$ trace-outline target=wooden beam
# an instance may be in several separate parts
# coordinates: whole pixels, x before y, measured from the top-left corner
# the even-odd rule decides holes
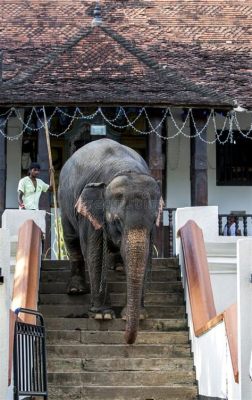
[[[162,186],[164,164],[163,160],[162,149],[162,139],[154,132],[149,135],[148,151],[149,167],[152,175],[159,183],[161,192],[162,194]],[[156,230],[155,238],[154,239],[154,243],[157,248],[159,257],[163,257],[163,233],[162,218],[159,226]],[[148,112],[151,124],[149,127],[150,130],[158,126],[163,115],[159,110],[151,110],[151,112]],[[157,131],[161,136],[162,132],[162,126],[157,128]]]
[[[202,231],[194,221],[190,220],[178,231],[181,239],[185,261],[187,281],[191,307],[194,330],[196,336],[202,334],[203,329],[211,319],[216,317],[216,312],[208,268],[208,264]]]
[[[232,304],[228,309],[224,311],[224,318],[227,335],[229,346],[230,351],[231,359],[235,381],[237,384],[239,381],[238,360],[238,327],[237,308],[237,304]]]
[[[193,118],[198,131],[202,131],[199,138],[199,136],[193,137],[197,133],[192,119],[190,124],[191,130],[191,134],[192,138],[190,139],[191,155],[190,180],[191,178],[191,206],[204,206],[208,205],[208,186],[207,147],[207,143],[203,140],[207,140],[207,129],[204,127],[206,123],[207,117],[207,113],[203,110],[193,110]]]

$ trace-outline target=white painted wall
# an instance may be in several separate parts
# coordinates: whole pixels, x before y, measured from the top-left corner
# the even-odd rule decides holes
[[[190,207],[178,208],[175,214],[175,233],[176,237],[175,250],[175,254],[180,254],[181,248],[180,249],[181,243],[179,237],[177,237],[177,233],[182,226],[189,220],[194,220],[199,226],[203,231],[204,241],[215,241],[218,236],[218,207],[212,206],[212,207],[209,206],[205,207]]]
[[[237,255],[236,244],[239,237],[233,236],[218,236],[216,242],[205,242],[206,250],[207,251],[208,265],[212,287],[216,309],[217,313],[221,313],[230,306],[237,301]]]
[[[180,245],[176,246],[179,252],[180,263],[182,272],[182,280],[185,290],[186,309],[188,316],[188,320],[190,336],[192,343],[192,350],[194,354],[194,361],[196,368],[196,375],[199,382],[199,394],[205,396],[214,397],[232,400],[252,400],[252,383],[250,375],[252,372],[252,295],[252,285],[251,281],[252,269],[252,238],[217,237],[217,243],[221,244],[220,248],[216,248],[216,255],[223,244],[226,253],[222,260],[214,257],[209,258],[209,266],[215,304],[217,312],[222,312],[237,300],[238,318],[238,342],[239,384],[235,384],[233,373],[229,349],[224,324],[220,324],[199,338],[195,338],[193,327],[190,304],[185,271],[184,260]],[[193,207],[190,214],[190,209],[178,209],[176,219],[182,225],[187,222],[188,218],[194,216],[194,220],[200,225],[197,216],[197,208]],[[238,247],[236,252],[232,249],[233,245]],[[203,235],[207,234],[203,226]],[[204,219],[201,214],[201,218],[204,224]],[[213,219],[210,217],[210,224]],[[229,246],[224,246],[226,242]],[[204,211],[201,208],[200,213]],[[209,215],[205,209],[206,215]]]
[[[190,206],[191,203],[190,198],[190,140],[181,134],[173,137],[177,131],[170,117],[167,120],[167,134],[171,139],[167,140],[167,172],[166,170],[167,181],[166,206],[172,208],[183,207]],[[180,128],[182,125],[181,114],[183,110],[179,109],[172,109],[177,122]],[[189,135],[190,133],[189,124],[187,123],[184,129]]]
[[[45,220],[46,212],[43,210],[18,210],[6,209],[3,214],[2,217],[2,227],[4,228],[8,228],[9,231],[11,236],[17,236],[20,226],[27,220],[32,219],[39,226],[43,233],[45,233]]]
[[[4,284],[0,286],[0,400],[7,400],[8,384],[8,367],[9,345],[9,320],[10,298],[10,290],[9,286],[10,282],[10,275],[9,271],[10,259],[10,235],[8,230],[4,229],[0,229],[0,266],[2,269],[2,274],[4,277]]]
[[[249,399],[239,397],[239,385],[235,383],[230,354],[224,322],[222,322],[212,329],[200,337],[196,337],[194,333],[188,289],[186,280],[184,280],[184,284],[186,305],[186,310],[188,317],[189,332],[194,360],[194,364],[196,368],[196,378],[198,382],[199,395],[220,399],[239,400],[247,400]],[[182,261],[182,270],[184,267],[184,262]],[[181,254],[181,260],[183,260],[183,255]],[[185,270],[182,275],[185,276]]]
[[[238,341],[239,367],[239,375],[241,384],[240,387],[240,400],[252,400],[252,382],[249,374],[250,362],[252,351],[252,285],[251,281],[252,269],[252,238],[238,240],[237,244],[238,266],[237,265],[238,273],[237,285],[238,301]]]
[[[216,310],[217,314],[222,312],[233,304],[237,301],[237,279],[236,268],[235,271],[230,272],[223,270],[217,272],[213,272],[209,271],[215,305]]]
[[[226,257],[208,257],[208,264],[214,299],[217,313],[220,313],[237,301],[237,258],[228,256]],[[236,245],[237,237],[218,237],[218,207],[214,206],[209,206],[205,207],[188,207],[177,209],[175,216],[175,222],[176,232],[189,220],[194,220],[203,232],[204,241],[213,243],[220,241],[221,244],[230,243],[234,246]],[[180,247],[181,243],[179,237],[176,240],[176,254],[179,254],[181,250]]]
[[[228,213],[233,210],[243,210],[248,213],[252,213],[252,186],[216,186],[216,148],[215,144],[213,145],[208,145],[208,183],[209,205],[213,205],[218,204],[220,213]],[[241,129],[248,130],[250,129],[252,117],[252,114],[244,113],[237,113]],[[213,125],[210,125],[208,131],[208,136],[213,139],[214,132]],[[219,126],[222,126],[223,119],[219,117],[218,120],[219,122]]]
[[[191,205],[190,200],[190,139],[185,137],[180,134],[174,138],[167,141],[167,190],[166,207],[186,207]],[[252,213],[252,186],[216,186],[216,148],[215,144],[208,144],[208,193],[209,205],[218,205],[220,213],[228,213],[231,211],[240,211],[244,210],[248,213]],[[251,126],[252,114],[242,112],[238,116],[241,128],[248,131]],[[170,117],[167,119],[167,125],[168,137],[172,137],[177,131]],[[181,109],[173,109],[177,124],[181,127],[183,123],[181,119]],[[208,140],[211,141],[214,137],[214,127],[212,122],[208,128]],[[217,129],[222,128],[224,119],[217,115]],[[189,124],[186,124],[184,131],[189,135],[190,133]],[[252,223],[250,220],[248,226],[250,235],[252,233]]]

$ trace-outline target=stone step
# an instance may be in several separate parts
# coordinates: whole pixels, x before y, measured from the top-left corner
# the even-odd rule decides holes
[[[85,344],[123,344],[125,343],[123,331],[95,331],[59,330],[47,330],[47,344],[76,344],[80,343]],[[176,332],[160,332],[146,331],[138,333],[136,344],[188,344],[188,332],[184,331]]]
[[[195,400],[197,397],[197,386],[193,385],[177,385],[155,386],[126,386],[109,387],[99,386],[91,387],[75,386],[69,387],[61,385],[59,386],[53,386],[49,385],[49,399],[52,400],[122,400]]]
[[[59,269],[61,270],[57,270],[41,271],[41,282],[67,282],[70,277],[70,270]],[[179,270],[177,269],[169,269],[165,270],[159,269],[161,270],[153,270],[150,277],[150,281],[171,281],[175,280],[175,281],[180,279]],[[120,271],[113,271],[109,270],[107,278],[109,282],[120,282],[125,281],[125,276],[124,272]]]
[[[178,257],[171,257],[167,258],[153,258],[152,261],[152,266],[155,267],[155,266],[167,268],[168,267],[177,267],[179,266],[179,262]]]
[[[82,385],[89,386],[130,386],[128,385],[149,386],[158,385],[160,386],[172,384],[195,384],[195,375],[194,371],[172,370],[170,371],[125,371],[101,372],[97,371],[93,372],[68,372],[48,373],[48,383],[56,385],[64,384],[64,386],[78,386]]]
[[[207,256],[212,257],[236,257],[236,244],[239,237],[231,236],[219,236],[217,241],[213,242],[205,242],[205,245]]]
[[[176,371],[174,370],[192,371],[192,360],[189,358],[161,358],[163,359],[155,358],[105,358],[101,359],[97,358],[83,359],[79,358],[57,359],[50,359],[48,361],[48,372],[68,372],[99,371],[103,372],[114,371]]]
[[[45,304],[47,305],[40,305],[39,310],[43,315],[45,317],[54,317],[77,318],[87,318],[88,316],[89,304],[77,305],[68,305],[70,304],[62,305],[55,304],[57,305]],[[171,306],[167,306],[146,306],[147,313],[149,318],[154,318],[158,316],[160,318],[185,318],[185,307],[182,305],[175,305]],[[123,307],[115,306],[114,305],[113,309],[117,317],[119,317]]]
[[[212,273],[229,273],[236,274],[237,270],[237,259],[234,257],[208,257],[208,264],[209,272]]]
[[[161,282],[155,281],[157,282],[147,282],[146,287],[146,291],[157,292],[164,292],[169,293],[173,292],[178,293],[183,293],[182,281],[173,281]],[[67,289],[66,290],[67,282],[40,282],[40,294],[62,294],[66,293]],[[118,282],[108,282],[108,288],[109,292],[126,293],[126,282]]]
[[[102,345],[96,344],[83,344],[67,345],[61,344],[53,345],[47,344],[47,354],[48,358],[64,358],[62,359],[71,358],[138,358],[149,357],[153,358],[182,357],[191,357],[190,348],[189,344],[139,344],[131,346],[124,344]]]
[[[61,304],[59,305],[67,304],[73,304],[77,305],[90,304],[90,294],[79,295],[77,296],[72,296],[65,294],[39,294],[39,304]],[[177,305],[181,304],[181,306],[184,302],[182,293],[154,293],[148,292],[145,296],[145,305],[170,305],[172,304]],[[122,294],[118,293],[111,293],[110,298],[112,306],[125,306],[127,298],[126,293]]]
[[[10,251],[11,257],[16,258],[16,254],[18,239],[18,235],[12,235],[10,239]]]
[[[66,295],[66,287],[70,274],[68,261],[43,261],[40,286],[40,304],[39,309],[44,315],[47,334],[47,352],[49,391],[50,400],[153,400],[184,400],[197,398],[197,389],[189,342],[187,324],[183,302],[183,291],[177,257],[172,259],[154,259],[151,280],[147,285],[145,300],[148,318],[140,322],[138,336],[135,344],[130,346],[125,343],[124,336],[125,322],[120,318],[108,321],[101,321],[88,318],[90,295],[70,296]],[[112,305],[118,318],[122,307],[126,301],[126,291],[125,274],[121,271],[108,270],[108,282]]]
[[[124,331],[125,327],[125,321],[121,319],[116,319],[112,320],[104,321],[95,320],[90,318],[50,318],[46,317],[45,320],[45,325],[47,330],[81,330],[104,331],[114,331],[112,330],[120,331],[118,330]],[[156,318],[154,319],[148,318],[139,322],[139,331],[162,331],[160,332],[187,330],[187,321],[185,318],[175,319],[164,319]]]
[[[176,257],[172,257],[170,258],[153,258],[152,263],[152,267],[154,268],[158,267],[167,269],[168,268],[178,268],[178,258]],[[68,260],[42,260],[42,269],[44,270],[61,269],[68,269],[70,268],[70,264]]]

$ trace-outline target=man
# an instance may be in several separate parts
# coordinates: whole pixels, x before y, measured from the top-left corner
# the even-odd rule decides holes
[[[40,165],[37,163],[31,163],[28,171],[28,175],[20,180],[18,186],[18,199],[19,209],[35,210],[39,210],[39,200],[42,192],[52,191],[52,186],[47,184],[42,180],[37,178],[40,172]]]
[[[228,236],[226,235],[233,236],[241,236],[241,232],[238,226],[237,222],[239,218],[232,214],[231,213],[228,217],[228,221],[225,225],[223,233],[223,235]]]

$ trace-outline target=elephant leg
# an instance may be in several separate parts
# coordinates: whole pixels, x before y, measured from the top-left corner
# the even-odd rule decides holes
[[[82,294],[89,293],[89,287],[86,282],[85,277],[85,269],[83,265],[83,260],[76,260],[70,262],[71,268],[71,276],[67,286],[67,293],[71,295],[77,295]]]
[[[75,231],[72,226],[67,219],[62,216],[62,223],[64,234],[64,238],[67,249],[69,256],[71,271],[71,275],[69,281],[67,285],[67,293],[72,295],[88,293],[90,289],[86,283],[85,274],[85,265],[80,245],[79,239]]]
[[[88,269],[89,277],[90,281],[91,297],[91,306],[89,312],[89,317],[97,319],[111,319],[115,317],[114,311],[111,308],[110,303],[110,299],[107,287],[107,276],[103,276],[102,271],[102,267],[106,261],[103,258],[103,236],[102,231],[95,231],[90,227],[88,234],[88,240],[86,248],[86,252],[85,257]]]

